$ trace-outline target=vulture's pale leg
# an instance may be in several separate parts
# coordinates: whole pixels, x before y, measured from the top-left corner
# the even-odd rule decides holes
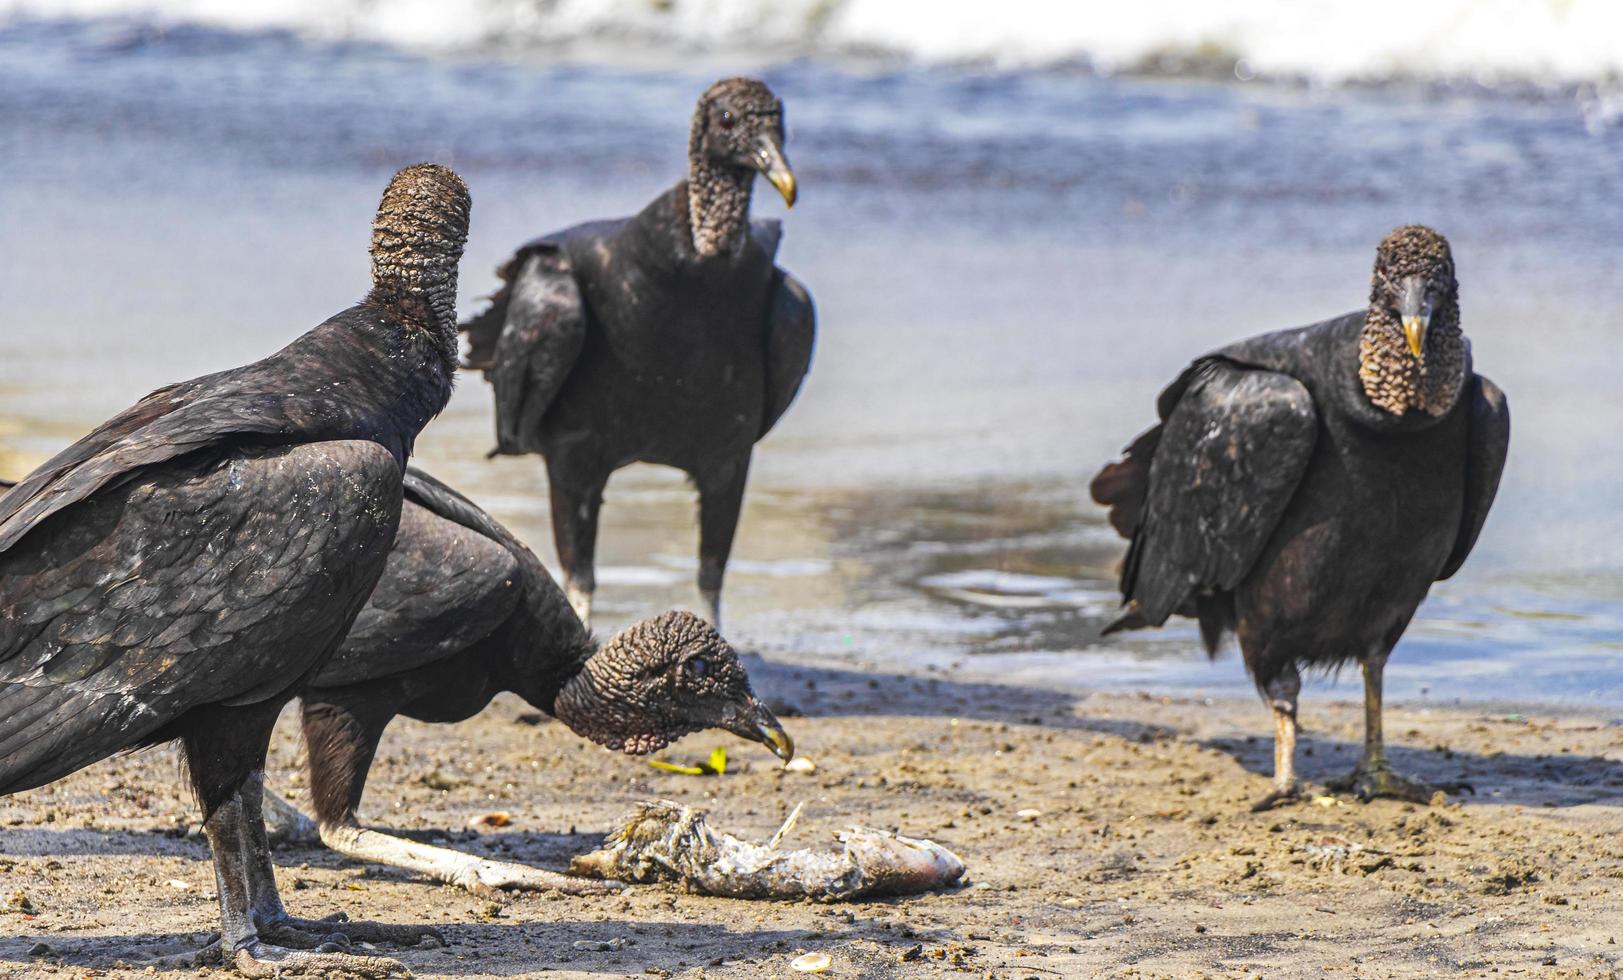
[[[721,593],[725,571],[741,510],[750,460],[746,457],[718,472],[695,477],[700,497],[699,515],[700,533],[698,588],[706,607],[706,613],[714,630],[721,631]]]
[[[332,944],[300,951],[273,945],[263,940],[253,917],[250,870],[256,859],[252,837],[248,832],[241,789],[205,819],[204,830],[212,851],[221,913],[221,944],[227,958],[243,975],[251,977],[273,977],[284,971],[320,975],[324,971],[335,974],[365,977],[386,977],[403,970],[398,962],[382,957],[353,955]]]
[[[590,631],[594,588],[584,586],[578,581],[571,577],[566,577],[565,591],[569,604],[584,626]]]
[[[1356,769],[1346,777],[1331,781],[1328,785],[1333,789],[1353,792],[1362,800],[1367,801],[1377,798],[1389,798],[1427,804],[1438,791],[1454,792],[1471,791],[1469,784],[1453,783],[1432,786],[1401,777],[1392,771],[1386,755],[1383,733],[1383,675],[1388,652],[1361,661],[1365,690],[1365,733],[1363,755]]]
[[[350,858],[406,869],[461,888],[483,897],[494,897],[499,890],[543,891],[554,890],[568,894],[601,894],[620,890],[624,886],[617,882],[577,878],[520,864],[487,860],[454,850],[420,843],[362,828],[355,824],[323,825],[321,832],[323,842],[330,848]]]
[[[1297,721],[1297,707],[1300,688],[1300,674],[1292,665],[1266,686],[1263,692],[1272,711],[1275,729],[1273,791],[1251,806],[1253,812],[1268,810],[1284,802],[1301,800],[1302,786],[1296,775],[1294,762],[1298,730]]]
[[[353,942],[383,943],[415,945],[428,936],[444,944],[439,932],[432,927],[350,920],[342,911],[315,921],[288,915],[280,898],[261,813],[262,775],[255,772],[245,785],[242,793],[245,834],[250,842],[250,858],[247,869],[253,919],[262,936],[275,942],[302,948],[329,942],[345,946]]]

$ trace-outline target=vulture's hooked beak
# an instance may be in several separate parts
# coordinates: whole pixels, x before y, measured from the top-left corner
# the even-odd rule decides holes
[[[792,208],[797,201],[797,180],[784,155],[776,135],[764,133],[757,138],[754,156],[754,165],[778,191],[788,207]]]
[[[758,742],[766,746],[784,762],[790,761],[795,755],[794,741],[763,702],[751,694],[742,708],[730,704],[726,710],[720,727],[743,738]]]
[[[1399,313],[1403,330],[1411,353],[1418,360],[1422,358],[1425,339],[1432,313],[1430,304],[1426,297],[1425,282],[1421,276],[1410,276],[1403,279]]]

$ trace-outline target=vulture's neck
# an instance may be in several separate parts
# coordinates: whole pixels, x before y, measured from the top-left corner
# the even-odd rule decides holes
[[[688,217],[690,233],[695,251],[702,258],[734,254],[739,251],[748,235],[750,204],[754,171],[717,164],[701,153],[691,157],[688,184]]]
[[[1424,344],[1422,358],[1416,359],[1410,351],[1401,325],[1384,307],[1371,308],[1360,336],[1359,373],[1365,395],[1373,405],[1395,416],[1401,416],[1414,409],[1438,418],[1452,409],[1463,387],[1466,362],[1465,342],[1460,328],[1458,307],[1456,301],[1443,308],[1433,317]]]
[[[419,238],[407,247],[375,255],[373,263],[373,286],[367,301],[427,343],[448,368],[454,372],[458,351],[455,305],[460,249],[447,242]]]
[[[611,749],[619,750],[623,743],[615,735],[617,715],[609,688],[591,667],[591,657],[575,664],[574,672],[557,690],[550,704],[550,713],[574,733]]]

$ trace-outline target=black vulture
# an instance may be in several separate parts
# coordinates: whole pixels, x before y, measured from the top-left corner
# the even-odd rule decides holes
[[[715,726],[766,745],[787,762],[794,745],[768,708],[756,696],[733,650],[708,624],[689,613],[671,612],[633,625],[599,648],[534,553],[480,508],[427,474],[408,470],[400,528],[383,574],[345,642],[303,693],[302,717],[312,798],[323,842],[348,856],[405,867],[482,894],[496,888],[602,891],[605,885],[404,840],[359,827],[356,815],[379,739],[397,714],[431,722],[457,722],[478,714],[499,692],[512,691],[586,738],[630,755],[654,752],[688,733]]]
[[[277,714],[337,649],[384,569],[400,517],[403,470],[418,432],[447,402],[454,377],[456,274],[471,202],[462,181],[448,169],[423,163],[397,173],[384,193],[372,231],[372,287],[367,297],[260,362],[160,388],[57,455],[0,498],[0,794],[35,788],[122,751],[178,740],[214,858],[225,956],[247,975],[269,975],[281,969],[380,969],[393,961],[346,955],[335,942],[298,950],[271,945],[272,940],[310,947],[327,938],[398,938],[421,935],[424,929],[301,921],[287,915],[276,890],[260,809],[263,761]]]
[[[718,629],[721,585],[740,511],[753,448],[789,407],[809,367],[815,335],[814,309],[806,288],[774,263],[781,224],[748,219],[753,178],[761,172],[792,206],[796,196],[796,180],[783,155],[783,107],[760,81],[738,78],[715,82],[700,99],[691,126],[688,176],[633,217],[579,225],[526,243],[497,271],[503,283],[488,310],[463,325],[471,337],[467,367],[484,369],[496,397],[497,444],[491,455],[541,453],[548,471],[554,536],[570,601],[588,627],[594,582],[594,551],[601,497],[611,472],[637,461],[672,466],[689,474],[699,491],[699,588]]]
[[[1509,418],[1506,397],[1492,381],[1474,373],[1469,343],[1461,332],[1454,262],[1446,239],[1428,227],[1406,226],[1393,231],[1378,247],[1368,309],[1295,330],[1267,334],[1224,347],[1195,361],[1159,396],[1159,424],[1142,435],[1092,481],[1092,493],[1130,544],[1120,577],[1126,612],[1105,631],[1160,626],[1172,613],[1197,617],[1209,652],[1227,630],[1236,633],[1249,672],[1275,717],[1275,790],[1256,805],[1259,810],[1299,795],[1293,764],[1301,668],[1335,669],[1356,659],[1362,666],[1366,707],[1364,755],[1350,778],[1331,785],[1352,789],[1365,799],[1383,796],[1425,801],[1433,792],[1390,771],[1380,728],[1383,665],[1433,582],[1453,576],[1471,552],[1494,498],[1508,450]]]

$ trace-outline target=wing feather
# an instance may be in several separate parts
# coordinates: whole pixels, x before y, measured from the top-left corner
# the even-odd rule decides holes
[[[490,635],[511,616],[520,603],[534,601],[533,591],[551,584],[542,564],[512,533],[464,496],[421,470],[410,468],[404,482],[406,504],[394,547],[384,572],[346,640],[315,681],[318,687],[336,687],[392,676],[451,655]]]
[[[288,689],[325,657],[348,627],[383,563],[398,515],[400,471],[388,450],[367,440],[245,451],[218,462],[164,465],[88,499],[70,515],[46,520],[18,546],[0,556],[0,747],[0,793],[46,782],[145,739],[200,704],[246,704]],[[291,564],[299,572],[264,596],[262,580]],[[141,605],[124,601],[123,591],[147,583],[160,583]],[[199,594],[230,597],[218,610],[199,607]]]
[[[504,325],[495,347],[489,370],[496,406],[497,445],[492,454],[520,454],[537,450],[541,422],[567,378],[585,342],[586,322],[584,306],[570,259],[561,246],[547,244],[534,247],[509,287]]]
[[[1438,579],[1447,579],[1458,571],[1474,547],[1496,495],[1507,457],[1510,434],[1510,417],[1507,400],[1501,389],[1490,379],[1477,375],[1472,386],[1470,430],[1466,469],[1465,497],[1459,534],[1453,549]]]
[[[1095,493],[1113,506],[1113,522],[1132,533],[1120,586],[1131,609],[1116,626],[1161,625],[1171,614],[1191,608],[1191,599],[1234,589],[1254,564],[1287,507],[1311,459],[1317,435],[1317,414],[1310,394],[1301,383],[1282,373],[1246,368],[1217,357],[1198,361],[1162,398],[1163,423],[1130,446],[1128,459],[1105,469],[1095,481]]]
[[[815,307],[807,289],[790,274],[775,268],[775,282],[769,308],[766,329],[766,401],[759,438],[765,436],[786,411],[796,396],[810,367],[816,339]]]

